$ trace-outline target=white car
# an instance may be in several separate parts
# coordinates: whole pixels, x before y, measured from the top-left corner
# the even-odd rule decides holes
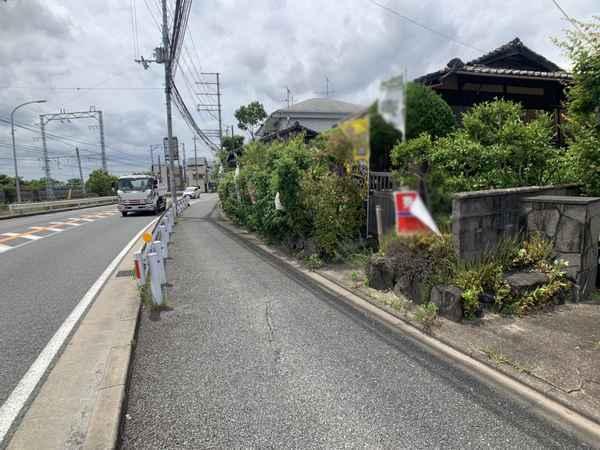
[[[190,186],[185,189],[183,193],[183,196],[192,199],[196,199],[200,197],[200,191],[199,187],[194,186]]]

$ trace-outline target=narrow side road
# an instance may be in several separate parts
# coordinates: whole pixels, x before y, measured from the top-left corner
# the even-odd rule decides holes
[[[408,339],[386,333],[332,301],[296,281],[224,233],[207,217],[217,199],[208,197],[188,209],[179,221],[170,252],[169,279],[172,283],[168,310],[156,315],[145,311],[141,320],[121,448],[159,449],[170,448],[511,448],[519,449],[586,448],[581,444],[529,413],[522,405],[435,358]]]

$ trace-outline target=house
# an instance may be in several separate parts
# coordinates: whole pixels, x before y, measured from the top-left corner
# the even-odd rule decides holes
[[[307,140],[313,138],[318,134],[333,127],[342,120],[364,109],[362,106],[328,98],[313,98],[276,111],[271,114],[257,132],[258,138],[262,141],[267,142],[277,139],[284,139],[300,133],[305,133]]]
[[[541,111],[552,114],[557,131],[560,125],[562,105],[565,98],[565,88],[572,79],[571,75],[554,63],[524,45],[520,38],[515,39],[480,57],[465,63],[458,58],[451,59],[445,68],[416,78],[415,81],[431,87],[443,97],[459,118],[462,113],[475,104],[501,98],[521,103],[525,110],[527,118],[533,118]]]
[[[208,192],[208,188],[211,164],[206,157],[200,157],[196,158],[188,158],[186,161],[186,186],[198,186],[203,192]]]

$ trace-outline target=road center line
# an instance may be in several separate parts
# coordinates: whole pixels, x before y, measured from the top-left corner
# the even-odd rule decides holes
[[[81,226],[83,224],[79,224],[70,222],[50,222],[51,225],[69,225],[75,227]]]
[[[140,230],[135,236],[121,251],[109,265],[82,298],[41,352],[12,392],[6,401],[0,408],[0,447],[2,447],[8,432],[46,372],[84,314],[106,282],[129,251],[141,237],[144,231],[153,225],[159,219],[155,219]]]
[[[69,220],[82,221],[90,222],[94,222],[94,220],[93,219],[81,218],[69,218]]]
[[[60,232],[64,231],[63,229],[51,227],[33,226],[34,227],[29,227],[30,229],[40,231],[47,231]]]

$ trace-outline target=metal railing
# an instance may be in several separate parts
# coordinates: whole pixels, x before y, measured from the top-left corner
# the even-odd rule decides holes
[[[165,264],[168,257],[168,246],[173,229],[175,225],[175,218],[183,212],[189,205],[189,200],[186,196],[178,199],[175,205],[170,205],[157,221],[152,231],[148,236],[144,236],[145,243],[141,250],[134,254],[135,274],[139,287],[144,287],[149,281],[150,293],[153,304],[157,306],[165,305],[165,289],[167,282],[166,269]]]
[[[73,208],[88,206],[98,206],[116,203],[118,198],[115,196],[105,197],[101,197],[85,198],[66,200],[40,202],[22,203],[14,203],[8,205],[10,213],[14,215],[19,215],[32,212],[47,211],[58,209]]]
[[[391,172],[370,172],[369,179],[369,189],[372,191],[390,191],[394,189],[394,181]]]

